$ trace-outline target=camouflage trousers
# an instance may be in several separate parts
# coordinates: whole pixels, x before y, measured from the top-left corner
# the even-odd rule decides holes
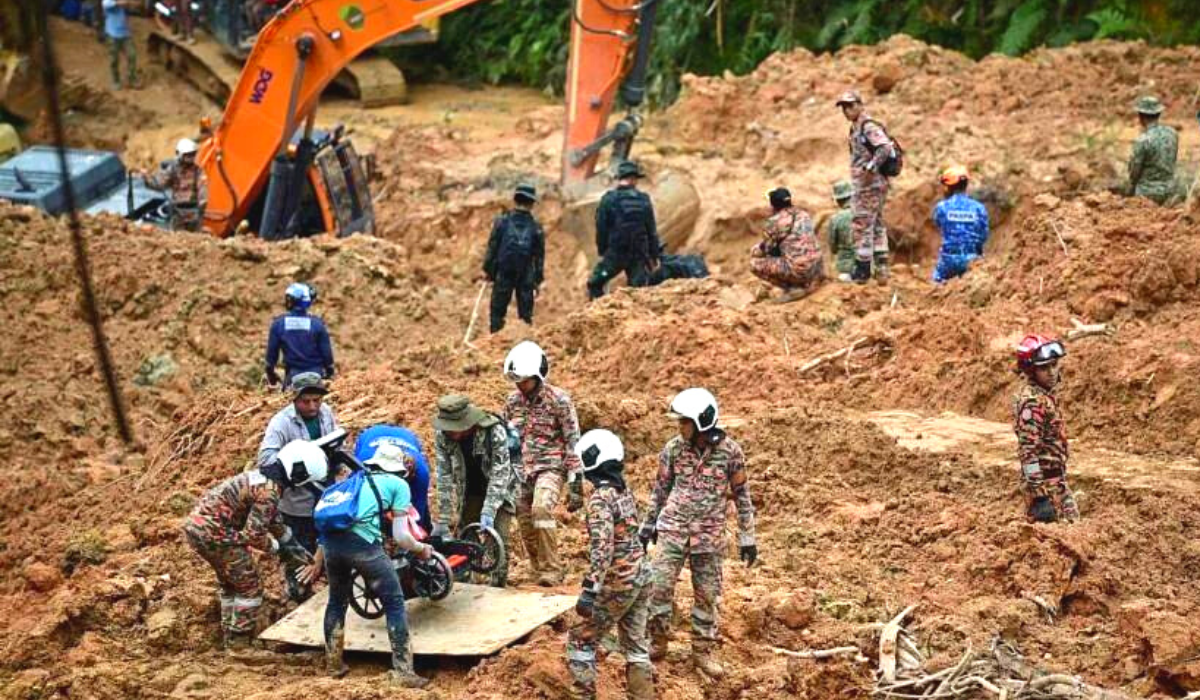
[[[824,279],[823,260],[818,258],[806,265],[798,265],[783,257],[759,257],[751,259],[751,271],[759,278],[773,285],[786,289],[808,288],[815,287]]]
[[[214,570],[218,581],[222,628],[227,633],[249,635],[255,633],[259,613],[263,600],[263,589],[253,557],[249,548],[212,543],[188,527],[184,531],[189,544]]]
[[[596,647],[613,625],[617,626],[621,651],[628,667],[640,667],[639,671],[647,678],[653,677],[646,630],[651,590],[651,584],[645,583],[623,591],[602,591],[597,598],[592,618],[582,620],[581,624],[569,630],[566,648],[567,662],[577,696],[588,699],[596,698],[597,663]]]
[[[692,553],[686,543],[673,542],[660,536],[651,561],[653,588],[650,606],[649,628],[652,634],[665,636],[669,633],[673,608],[675,585],[685,563],[689,565],[694,596],[691,617],[693,643],[715,644],[717,637],[717,607],[722,588],[722,557],[719,552],[703,553]]]
[[[565,481],[565,472],[557,469],[549,469],[530,475],[519,485],[516,512],[522,540],[535,572],[559,575],[562,570],[557,551],[556,533],[557,523],[553,510],[559,502]]]
[[[888,251],[888,241],[884,219],[884,209],[889,188],[888,179],[879,175],[860,181],[856,181],[851,205],[852,211],[852,220],[851,224],[857,260],[881,262],[885,265]]]
[[[1026,508],[1027,516],[1031,522],[1039,519],[1034,516],[1035,503],[1042,499],[1048,499],[1054,510],[1055,518],[1060,521],[1075,522],[1080,519],[1080,513],[1072,492],[1064,476],[1060,476],[1033,481],[1023,479],[1023,491]]]

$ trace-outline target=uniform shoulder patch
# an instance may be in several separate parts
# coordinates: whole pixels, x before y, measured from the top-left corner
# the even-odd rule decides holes
[[[248,481],[251,486],[258,486],[266,484],[268,480],[267,477],[258,471],[253,471],[248,473]]]

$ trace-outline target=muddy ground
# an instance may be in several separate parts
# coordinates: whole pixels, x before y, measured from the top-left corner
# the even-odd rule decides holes
[[[0,319],[14,339],[0,348],[1,446],[12,477],[0,487],[0,696],[16,698],[375,698],[396,694],[379,679],[384,661],[356,656],[349,680],[324,680],[315,653],[289,648],[234,659],[220,653],[212,576],[179,539],[178,524],[202,489],[251,463],[262,428],[282,400],[262,387],[259,359],[267,326],[289,281],[310,280],[321,290],[317,308],[332,328],[341,372],[329,401],[352,429],[385,420],[410,424],[427,440],[435,397],[453,389],[497,409],[509,389],[498,364],[514,341],[531,336],[552,356],[551,380],[573,393],[584,428],[610,426],[626,440],[633,488],[645,499],[658,450],[673,432],[663,412],[672,393],[700,384],[718,393],[730,432],[746,449],[759,522],[761,566],[727,562],[721,657],[731,673],[719,683],[701,683],[687,662],[687,635],[680,632],[659,672],[663,698],[868,697],[873,663],[788,661],[770,650],[857,645],[874,657],[873,624],[917,602],[914,630],[936,667],[1000,635],[1040,666],[1135,696],[1173,697],[1200,688],[1200,625],[1197,459],[1200,454],[1200,312],[1200,225],[1182,212],[1107,193],[1136,129],[1126,107],[1142,91],[1156,91],[1170,107],[1166,120],[1183,128],[1183,159],[1194,165],[1200,143],[1190,116],[1200,51],[1107,42],[978,62],[898,37],[882,45],[816,57],[801,51],[773,57],[750,77],[690,80],[682,101],[651,120],[639,150],[654,177],[671,169],[691,177],[704,195],[699,224],[685,247],[708,255],[715,277],[584,301],[587,248],[558,226],[563,208],[555,192],[562,109],[536,92],[435,87],[414,90],[415,106],[370,113],[333,103],[322,114],[351,122],[380,161],[379,237],[275,243],[166,234],[107,219],[86,221],[97,290],[139,444],[123,447],[109,423],[63,226],[27,210],[0,207]],[[858,86],[911,154],[887,212],[900,264],[891,287],[828,285],[801,303],[773,305],[745,263],[769,186],[784,182],[818,216],[829,213],[828,187],[845,169],[844,123],[829,102],[848,85]],[[1022,517],[1006,414],[1016,381],[1010,347],[1025,330],[1066,332],[1074,319],[1111,324],[1116,333],[1070,343],[1063,394],[1083,522],[1072,527],[1028,525]],[[488,226],[519,178],[535,178],[549,194],[539,210],[550,236],[546,283],[533,330],[517,324],[462,346]],[[132,165],[167,156],[173,138],[215,107],[151,69],[141,93],[106,94],[100,47],[74,41],[65,66],[104,97],[96,123],[79,114],[71,132],[82,143],[121,149]],[[563,698],[562,648],[569,616],[488,660],[420,660],[433,685],[409,697]],[[936,240],[926,222],[939,166],[962,160],[980,174],[998,225],[985,260],[966,278],[935,289],[928,282]],[[571,569],[565,594],[584,572],[581,520],[564,512],[563,549]],[[851,356],[802,372],[808,360],[862,340]],[[605,660],[601,693],[619,693],[620,663]],[[285,610],[272,579],[270,614]],[[519,552],[513,581],[530,584]],[[677,600],[685,613],[690,589],[684,582]]]

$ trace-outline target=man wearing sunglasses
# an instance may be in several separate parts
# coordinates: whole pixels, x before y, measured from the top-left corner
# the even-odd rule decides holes
[[[1063,418],[1055,391],[1060,377],[1059,362],[1067,352],[1060,341],[1036,334],[1026,336],[1017,347],[1018,371],[1026,377],[1026,384],[1015,396],[1013,406],[1014,428],[1018,441],[1018,453],[1028,518],[1033,522],[1078,521],[1079,513],[1075,500],[1066,480],[1066,469],[1069,452]]]

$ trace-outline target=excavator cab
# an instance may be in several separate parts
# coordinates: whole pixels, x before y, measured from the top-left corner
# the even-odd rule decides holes
[[[308,184],[320,209],[323,231],[335,232],[337,236],[342,237],[357,233],[374,233],[375,220],[367,175],[362,161],[350,140],[340,139],[318,150],[308,174]]]

